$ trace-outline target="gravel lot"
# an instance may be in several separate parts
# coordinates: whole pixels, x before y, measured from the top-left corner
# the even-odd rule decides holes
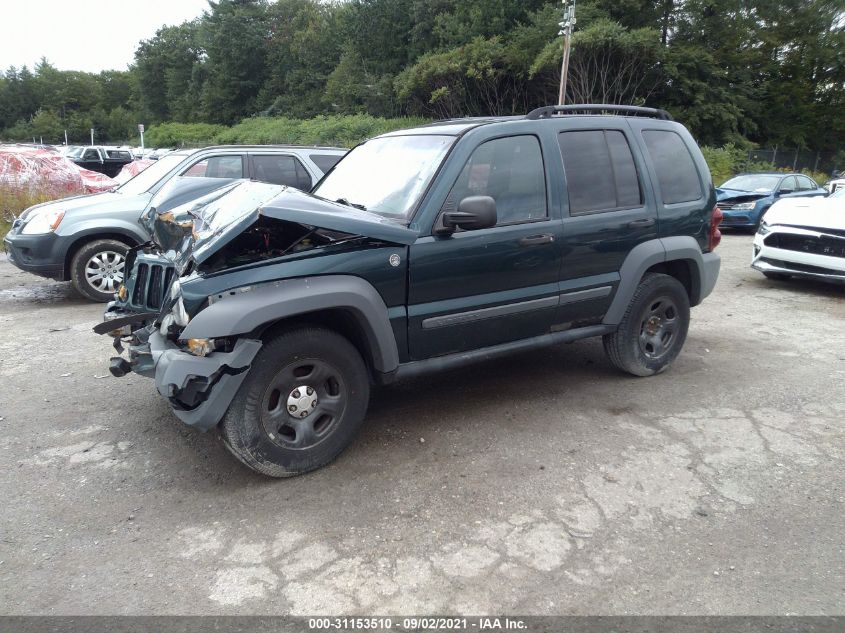
[[[333,465],[307,476],[279,482],[251,474],[231,458],[215,435],[195,432],[178,422],[146,378],[108,376],[109,341],[90,332],[103,308],[75,298],[69,286],[21,273],[0,257],[0,610],[4,614],[379,614],[842,614],[845,603],[845,290],[804,282],[772,283],[749,268],[751,236],[735,233],[724,238],[722,275],[713,296],[694,311],[690,335],[680,358],[665,375],[633,379],[611,369],[597,340],[556,347],[376,391],[362,435]]]

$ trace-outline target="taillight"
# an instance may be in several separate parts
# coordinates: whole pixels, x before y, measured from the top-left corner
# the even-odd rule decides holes
[[[713,251],[720,243],[722,235],[719,229],[719,226],[723,218],[723,214],[721,210],[718,206],[715,206],[712,211],[710,225],[708,245],[710,251]]]

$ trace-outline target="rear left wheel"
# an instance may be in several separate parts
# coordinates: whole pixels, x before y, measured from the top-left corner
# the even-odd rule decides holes
[[[689,299],[685,288],[677,279],[665,274],[648,274],[641,281],[617,330],[603,337],[605,351],[612,364],[622,370],[637,376],[649,376],[664,371],[678,355],[685,341],[689,325],[690,312]]]

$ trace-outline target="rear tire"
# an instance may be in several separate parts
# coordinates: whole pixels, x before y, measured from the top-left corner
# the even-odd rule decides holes
[[[636,376],[650,376],[664,371],[675,359],[681,351],[687,335],[690,316],[689,298],[683,285],[675,278],[665,274],[647,274],[640,283],[616,331],[603,337],[604,348],[610,362],[619,369]]]
[[[124,279],[126,254],[130,247],[126,243],[112,239],[99,239],[84,244],[75,254],[71,261],[70,270],[70,279],[75,290],[85,298],[95,302],[107,302],[113,300],[116,291]]]
[[[298,327],[281,333],[268,340],[257,355],[245,380],[220,423],[220,433],[228,449],[244,464],[256,472],[273,477],[289,477],[305,473],[331,463],[352,440],[366,415],[370,384],[366,365],[355,347],[344,337],[328,329],[313,327]]]

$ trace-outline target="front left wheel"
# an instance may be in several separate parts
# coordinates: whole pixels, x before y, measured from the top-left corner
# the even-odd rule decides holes
[[[249,373],[220,424],[220,433],[228,449],[244,464],[257,472],[274,477],[287,477],[305,473],[328,464],[352,441],[365,416],[369,398],[369,377],[366,366],[358,351],[346,338],[331,330],[314,327],[298,327],[273,336],[265,343],[253,362]]]

